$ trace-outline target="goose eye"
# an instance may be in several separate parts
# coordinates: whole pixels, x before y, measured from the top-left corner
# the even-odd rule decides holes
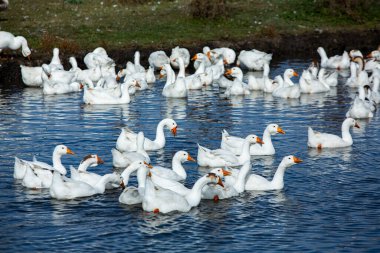
[[[288,159],[290,160],[292,158],[289,157]]]

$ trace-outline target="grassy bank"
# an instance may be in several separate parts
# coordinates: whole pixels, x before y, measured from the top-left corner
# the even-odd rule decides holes
[[[348,14],[324,6],[321,1],[299,0],[226,0],[226,7],[227,13],[221,17],[212,20],[198,19],[193,18],[189,11],[189,1],[181,0],[170,1],[166,0],[145,2],[145,4],[122,4],[123,1],[109,0],[98,1],[90,0],[72,1],[54,0],[50,1],[40,0],[27,1],[23,0],[12,0],[8,10],[1,13],[1,29],[27,38],[31,48],[41,51],[48,50],[55,46],[60,47],[63,52],[75,52],[80,49],[85,50],[91,50],[98,46],[114,49],[137,47],[142,48],[160,48],[178,45],[189,45],[218,40],[223,41],[241,41],[261,37],[274,37],[278,34],[298,34],[317,30],[332,31],[346,29],[380,29],[380,1],[374,1],[371,8],[364,10],[358,9]],[[75,5],[71,2],[80,2]]]

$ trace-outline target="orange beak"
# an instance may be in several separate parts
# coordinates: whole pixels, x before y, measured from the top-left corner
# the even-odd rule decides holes
[[[67,149],[67,154],[69,154],[74,155],[75,153],[73,151],[68,148]]]
[[[223,61],[224,65],[228,65],[228,63],[226,59],[223,59]]]
[[[162,74],[161,74],[159,75],[159,79],[161,79],[165,76]]]
[[[104,164],[104,162],[98,155],[97,158],[97,164]]]
[[[197,60],[198,59],[197,55],[195,55],[190,59],[193,61]]]
[[[150,164],[145,162],[144,163],[147,167],[151,169],[152,168],[154,167]]]
[[[150,171],[149,170],[148,176],[151,177],[152,175]]]
[[[279,126],[277,129],[277,131],[278,133],[285,134],[285,130],[284,132]]]
[[[80,84],[80,89],[83,89],[84,87],[84,86],[81,82]]]
[[[293,76],[298,76],[298,73],[294,71]]]
[[[196,160],[189,155],[188,154],[187,160],[190,161],[196,162]]]
[[[51,74],[46,75],[48,76],[48,80],[49,78],[50,80]]]
[[[140,82],[136,82],[135,87],[141,88],[140,84],[138,83]]]
[[[256,142],[260,144],[264,144],[264,143],[261,138],[257,137],[256,140]]]
[[[356,121],[354,127],[359,128],[361,127],[359,125]]]
[[[176,136],[177,130],[177,125],[175,128],[174,126],[171,130],[171,131],[174,136]]]
[[[120,81],[121,78],[118,74],[116,77],[116,81]]]
[[[223,176],[230,176],[232,173],[231,172],[226,170],[222,170],[223,174]]]
[[[300,163],[303,161],[301,159],[294,156],[293,157],[293,161],[296,163]]]
[[[231,75],[232,74],[232,70],[231,69],[227,69],[229,70],[226,70],[225,75]]]
[[[365,57],[367,58],[373,58],[372,53],[372,52]]]

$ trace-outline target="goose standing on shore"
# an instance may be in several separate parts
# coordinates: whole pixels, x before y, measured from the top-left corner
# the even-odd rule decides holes
[[[12,33],[4,31],[0,31],[0,53],[5,49],[17,50],[17,49],[21,48],[23,57],[28,57],[30,60],[31,51],[28,46],[27,41],[23,36],[14,36]]]

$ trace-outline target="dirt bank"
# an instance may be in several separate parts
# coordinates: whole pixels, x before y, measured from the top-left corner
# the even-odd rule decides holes
[[[269,36],[257,37],[242,41],[233,41],[226,38],[223,40],[191,43],[180,45],[180,46],[188,48],[192,55],[202,50],[203,46],[207,45],[212,48],[217,47],[229,47],[235,49],[237,53],[241,50],[256,49],[273,53],[273,61],[287,59],[285,58],[320,59],[316,51],[317,47],[323,46],[329,55],[341,54],[344,50],[359,49],[365,53],[369,52],[377,48],[380,44],[380,28],[368,30],[344,30],[332,32],[326,31],[315,31],[306,33],[292,34],[286,34],[276,33]],[[2,53],[0,60],[0,87],[9,87],[20,88],[23,86],[21,81],[20,64],[31,66],[39,66],[50,61],[52,53],[51,51],[41,52],[33,52],[31,61],[22,57],[20,52],[6,51]],[[165,47],[161,45],[154,48],[140,48],[136,47],[115,49],[106,49],[110,57],[115,60],[118,69],[124,67],[127,60],[133,60],[133,55],[136,50],[139,50],[141,54],[141,62],[144,66],[148,65],[147,60],[151,52],[158,50],[164,50],[170,56],[171,47]],[[73,55],[77,58],[79,67],[84,68],[83,62],[83,58],[88,51],[84,50],[76,53],[67,53],[61,52],[60,56],[66,68],[69,68],[68,58]]]

